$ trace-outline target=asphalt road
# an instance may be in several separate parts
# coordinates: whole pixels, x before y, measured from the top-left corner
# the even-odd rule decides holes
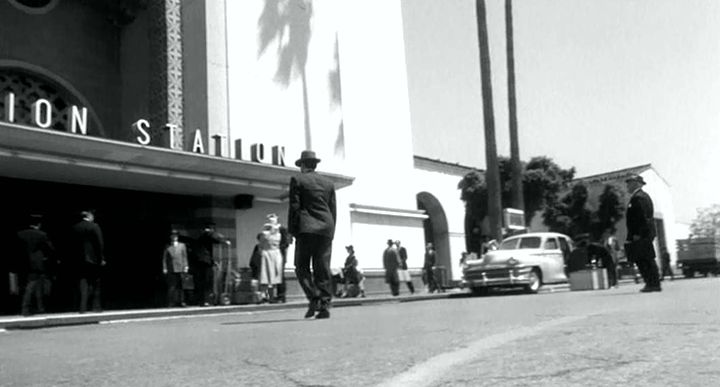
[[[97,325],[0,332],[0,386],[317,386],[594,386],[620,385],[643,386],[710,386],[720,380],[720,278],[704,278],[663,283],[663,293],[638,294],[639,285],[631,284],[612,290],[550,293],[534,295],[514,294],[476,298],[470,297],[334,308],[330,320],[304,320],[300,309],[132,321]]]

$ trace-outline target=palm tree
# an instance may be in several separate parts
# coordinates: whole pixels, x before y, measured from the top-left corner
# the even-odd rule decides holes
[[[516,103],[515,84],[514,49],[512,11],[512,0],[505,0],[506,30],[506,40],[508,87],[509,121],[511,161],[512,169],[512,206],[517,209],[524,210],[523,184],[522,177],[522,165],[520,161],[519,150]]]
[[[498,240],[502,240],[501,207],[501,195],[494,122],[490,63],[485,4],[484,0],[476,0],[476,11],[478,27],[478,36],[480,57],[485,137],[486,159],[487,168],[486,173],[486,180],[488,192],[488,215],[490,227],[490,236]]]

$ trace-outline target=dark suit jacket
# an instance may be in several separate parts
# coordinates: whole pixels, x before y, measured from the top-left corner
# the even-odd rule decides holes
[[[315,172],[308,172],[299,174],[291,178],[290,185],[288,224],[288,230],[291,235],[313,234],[334,238],[336,219],[336,202],[334,185],[331,181]]]
[[[403,247],[398,248],[398,252],[401,262],[401,269],[406,270],[408,269],[407,262],[408,257],[407,254],[407,250]]]
[[[654,208],[653,203],[648,194],[639,189],[631,198],[627,208],[626,218],[627,234],[627,240],[632,241],[634,236],[638,236],[642,238],[654,239],[656,235],[654,220]]]
[[[85,220],[82,220],[73,226],[72,233],[74,240],[75,258],[82,262],[99,265],[104,261],[104,244],[102,232],[100,228],[96,223]]]
[[[391,283],[398,282],[398,278],[397,269],[401,266],[401,262],[400,257],[398,251],[394,248],[389,247],[384,250],[383,256],[383,262],[384,268],[386,272],[385,278],[387,283]]]
[[[225,243],[226,239],[223,235],[217,232],[208,230],[203,230],[197,241],[197,248],[196,255],[197,261],[206,265],[209,265],[219,261],[219,257],[213,256],[213,245],[218,244]]]
[[[627,208],[626,217],[627,234],[626,243],[626,252],[631,260],[655,258],[655,254],[652,242],[656,235],[656,231],[654,221],[654,208],[653,203],[648,194],[639,189],[631,198]],[[640,240],[635,240],[637,236]]]
[[[29,228],[21,231],[17,234],[19,246],[18,251],[20,260],[18,261],[15,269],[20,273],[45,273],[49,268],[47,267],[48,259],[53,250],[53,247],[46,233],[38,229]]]

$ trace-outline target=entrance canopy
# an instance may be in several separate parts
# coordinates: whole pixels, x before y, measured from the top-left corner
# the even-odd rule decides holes
[[[206,195],[229,196],[240,194],[248,194],[263,198],[282,200],[287,197],[290,177],[297,173],[297,169],[163,148],[86,136],[7,123],[0,123],[0,175],[7,177],[156,192],[190,195]],[[353,177],[320,172],[334,182],[337,189],[351,185]]]

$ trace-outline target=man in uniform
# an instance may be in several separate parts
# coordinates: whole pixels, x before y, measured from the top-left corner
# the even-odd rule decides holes
[[[634,174],[626,179],[627,189],[631,196],[626,213],[627,236],[625,244],[625,249],[629,259],[636,263],[646,285],[640,292],[660,292],[661,288],[659,278],[658,267],[655,261],[656,256],[653,244],[656,233],[654,222],[654,210],[653,203],[649,195],[641,189],[645,184],[644,180],[640,175]]]
[[[329,318],[329,309],[332,296],[330,261],[336,222],[336,207],[335,188],[331,181],[315,172],[317,165],[321,160],[316,157],[315,152],[307,150],[301,153],[301,157],[295,162],[296,166],[300,167],[301,173],[292,177],[290,181],[288,227],[288,232],[296,240],[295,258],[296,276],[309,302],[309,306],[304,318],[314,317],[320,319]],[[309,268],[312,262],[312,272]]]

